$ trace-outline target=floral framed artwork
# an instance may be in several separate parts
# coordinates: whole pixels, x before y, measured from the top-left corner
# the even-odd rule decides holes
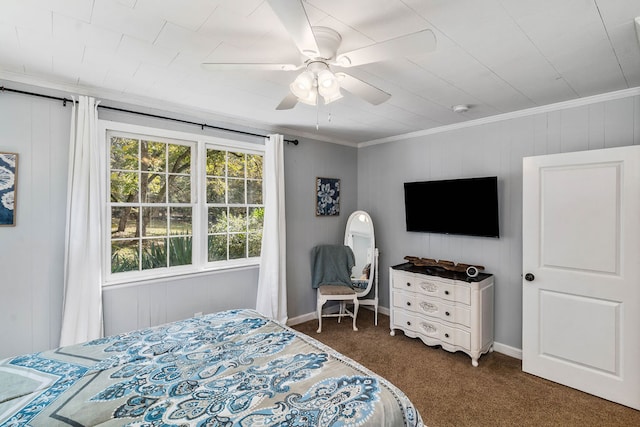
[[[340,179],[332,178],[322,178],[318,177],[316,180],[316,216],[334,216],[339,215],[340,209]]]
[[[0,152],[0,226],[15,226],[16,220],[15,212],[16,200],[17,167],[18,165],[18,154],[14,153],[4,153]]]

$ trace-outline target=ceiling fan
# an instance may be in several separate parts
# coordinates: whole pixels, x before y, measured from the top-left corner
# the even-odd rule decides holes
[[[392,95],[339,69],[355,67],[371,63],[428,52],[435,49],[436,41],[433,31],[425,30],[378,43],[348,52],[338,52],[342,39],[339,33],[330,28],[310,25],[302,0],[266,0],[289,33],[301,54],[307,58],[302,64],[262,63],[202,63],[203,67],[210,70],[228,70],[233,69],[256,70],[273,70],[294,71],[304,69],[290,85],[291,93],[283,99],[276,109],[281,110],[291,109],[299,102],[317,106],[320,98],[326,104],[342,98],[341,88],[374,105],[378,105],[389,99]]]

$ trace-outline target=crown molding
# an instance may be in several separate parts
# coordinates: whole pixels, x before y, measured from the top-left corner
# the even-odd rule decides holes
[[[492,123],[544,113],[582,106],[640,95],[640,87],[632,88],[585,97],[516,111],[458,123],[450,125],[441,126],[414,132],[359,143],[357,148],[404,140],[466,128]]]

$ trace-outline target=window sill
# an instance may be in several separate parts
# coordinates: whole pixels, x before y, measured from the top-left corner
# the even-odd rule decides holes
[[[132,286],[136,286],[154,284],[172,281],[182,280],[222,273],[258,269],[259,265],[259,260],[256,262],[247,263],[229,266],[212,267],[196,271],[187,271],[173,272],[162,274],[152,277],[131,277],[113,278],[103,283],[102,288],[116,288]]]

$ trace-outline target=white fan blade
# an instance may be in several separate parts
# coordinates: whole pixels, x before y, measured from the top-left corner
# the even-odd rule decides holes
[[[300,52],[306,56],[314,58],[319,55],[319,49],[305,10],[301,0],[268,0],[269,5],[287,30]]]
[[[405,57],[428,52],[435,50],[436,44],[435,36],[431,30],[425,30],[379,43],[349,52],[339,54],[336,63],[343,67],[349,67],[387,60],[399,57]]]
[[[295,107],[298,101],[298,100],[297,96],[292,93],[291,93],[285,97],[276,108],[276,110],[286,110],[291,109]]]
[[[374,105],[379,105],[387,100],[392,96],[390,94],[346,73],[336,73],[341,87],[357,96]]]
[[[261,63],[260,63],[203,63],[202,67],[208,70],[216,71],[237,70],[261,70],[292,71],[301,68],[301,66],[290,64]]]

